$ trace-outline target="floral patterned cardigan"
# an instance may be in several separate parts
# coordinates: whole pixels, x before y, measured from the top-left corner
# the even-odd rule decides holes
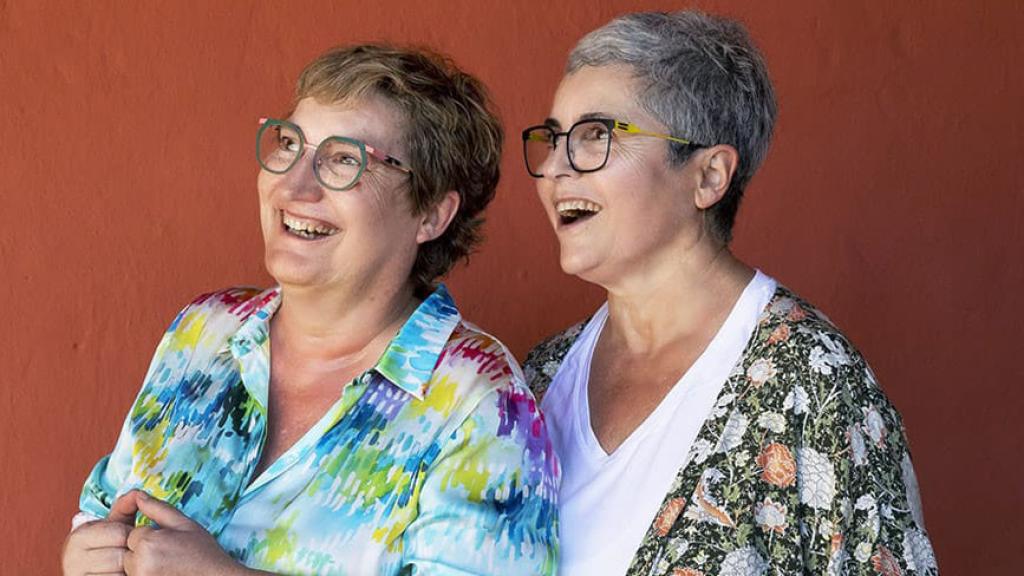
[[[707,576],[806,574],[938,574],[936,561],[924,527],[918,489],[899,415],[888,401],[862,357],[823,314],[780,286],[762,314],[738,364],[734,367],[633,560],[628,575]],[[526,377],[539,400],[583,327],[581,323],[537,346],[525,360]]]

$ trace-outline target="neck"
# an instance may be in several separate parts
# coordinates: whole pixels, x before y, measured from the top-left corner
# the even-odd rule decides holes
[[[337,362],[345,364],[364,360],[367,355],[379,355],[419,304],[413,294],[413,287],[407,283],[390,289],[377,287],[372,290],[358,291],[364,295],[344,294],[316,289],[282,286],[282,299],[280,307],[270,323],[275,346],[285,349],[290,357],[304,358],[310,361]]]
[[[754,274],[754,270],[734,257],[725,245],[708,241],[696,244],[683,251],[675,250],[652,256],[648,261],[640,263],[626,275],[608,286],[609,334],[618,344],[637,354],[654,353],[671,344],[697,335],[716,332]]]

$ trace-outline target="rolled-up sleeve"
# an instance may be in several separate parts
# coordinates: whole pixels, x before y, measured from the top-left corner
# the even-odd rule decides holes
[[[146,405],[146,399],[157,397],[155,388],[168,386],[167,379],[158,373],[163,365],[162,359],[167,349],[173,346],[176,336],[176,329],[189,312],[191,306],[186,306],[176,317],[162,337],[151,362],[141,388],[122,425],[118,439],[112,452],[99,460],[86,479],[80,495],[79,504],[79,513],[73,521],[73,529],[84,520],[105,518],[117,497],[131,488],[126,485],[131,475],[136,441],[133,424],[133,420],[160,407]]]

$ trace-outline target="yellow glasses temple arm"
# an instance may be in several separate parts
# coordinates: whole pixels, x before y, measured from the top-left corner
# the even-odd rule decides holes
[[[624,132],[635,134],[645,135],[664,139],[683,144],[692,144],[692,141],[675,137],[670,135],[653,132],[643,130],[632,124],[624,122],[615,121],[615,128]]]

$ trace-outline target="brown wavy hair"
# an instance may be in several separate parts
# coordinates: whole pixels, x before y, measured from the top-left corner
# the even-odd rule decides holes
[[[446,57],[425,49],[397,47],[380,43],[333,48],[305,66],[297,82],[295,101],[310,97],[326,103],[337,103],[372,95],[388,100],[404,117],[408,157],[402,159],[411,170],[410,193],[415,213],[420,214],[440,201],[449,190],[457,191],[460,198],[459,209],[442,236],[420,246],[411,274],[417,294],[422,297],[432,291],[438,279],[446,274],[458,260],[466,258],[480,241],[483,211],[493,198],[499,178],[503,131],[488,93],[480,81],[459,69]]]

